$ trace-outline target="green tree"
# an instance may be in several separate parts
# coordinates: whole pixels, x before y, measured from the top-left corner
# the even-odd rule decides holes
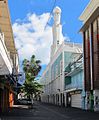
[[[27,96],[31,98],[32,98],[34,94],[36,96],[39,92],[40,94],[40,92],[42,85],[41,85],[34,79],[38,76],[38,72],[39,73],[41,69],[41,64],[40,66],[41,62],[40,60],[36,60],[35,55],[32,55],[31,59],[30,60],[24,59],[23,62],[23,70],[25,73],[26,78],[25,82],[23,86],[23,89]]]

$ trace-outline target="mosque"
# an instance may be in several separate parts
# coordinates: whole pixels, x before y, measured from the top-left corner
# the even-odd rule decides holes
[[[54,23],[52,29],[53,39],[53,43],[51,47],[50,60],[50,61],[42,75],[40,81],[43,86],[43,91],[41,95],[41,101],[58,105],[68,106],[72,106],[80,108],[82,107],[82,100],[83,78],[83,67],[78,67],[82,65],[82,45],[77,43],[73,43],[64,41],[62,33],[61,16],[61,10],[59,7],[55,7],[53,11],[54,21]],[[74,69],[75,69],[78,68],[75,73]],[[80,61],[80,64],[77,62]]]

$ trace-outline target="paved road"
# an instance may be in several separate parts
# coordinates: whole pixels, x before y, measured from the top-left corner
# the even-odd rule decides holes
[[[78,109],[72,108],[65,108],[57,106],[50,105],[46,104],[42,104],[38,103],[39,104],[35,104],[33,108],[34,109],[27,109],[27,107],[22,107],[22,106],[19,108],[14,108],[10,110],[9,111],[9,112],[2,116],[1,115],[1,120],[99,120],[99,113],[96,113],[88,111],[83,111]]]

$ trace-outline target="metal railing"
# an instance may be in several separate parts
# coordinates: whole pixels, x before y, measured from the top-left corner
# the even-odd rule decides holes
[[[76,89],[83,88],[82,84],[80,84],[74,83],[76,84],[65,85],[65,90],[76,88]]]

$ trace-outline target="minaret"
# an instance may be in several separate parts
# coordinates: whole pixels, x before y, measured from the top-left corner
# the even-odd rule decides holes
[[[55,7],[53,11],[54,17],[54,22],[52,30],[53,36],[53,45],[51,47],[51,59],[57,50],[60,44],[62,44],[63,41],[62,36],[62,26],[60,22],[61,18],[61,9],[59,7]]]

